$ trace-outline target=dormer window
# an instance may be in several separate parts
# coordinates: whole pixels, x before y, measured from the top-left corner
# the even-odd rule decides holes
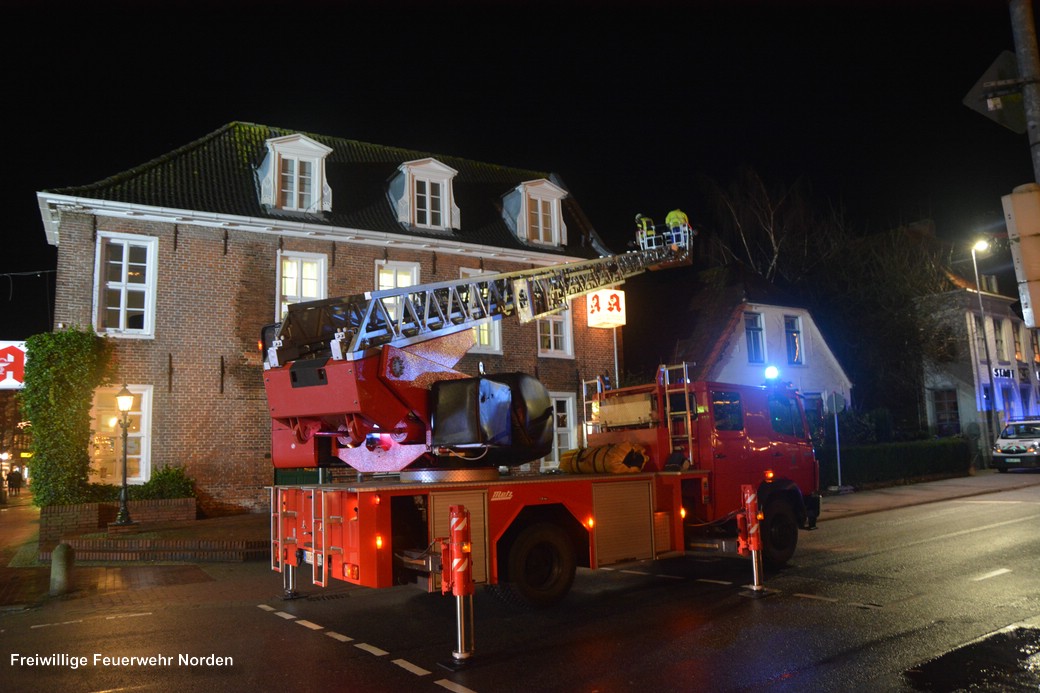
[[[445,230],[460,228],[460,210],[455,203],[452,184],[457,171],[432,158],[404,162],[398,169],[398,174],[390,181],[389,195],[400,223],[424,229]]]
[[[516,233],[519,239],[537,245],[561,246],[567,243],[567,231],[562,216],[562,200],[568,195],[567,191],[544,179],[524,182],[505,197],[503,207],[507,223]]]
[[[259,170],[261,203],[269,208],[313,214],[331,210],[331,189],[325,176],[325,158],[334,150],[303,135],[297,134],[267,140],[268,153]]]

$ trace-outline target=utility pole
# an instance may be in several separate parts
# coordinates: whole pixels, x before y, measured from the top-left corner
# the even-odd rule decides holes
[[[1008,0],[1019,75],[1022,86],[1022,92],[1030,150],[1036,181],[1040,181],[1040,54],[1038,50],[1033,7],[1033,0]]]

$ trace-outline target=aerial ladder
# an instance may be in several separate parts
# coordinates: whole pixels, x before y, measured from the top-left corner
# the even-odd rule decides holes
[[[453,369],[474,343],[473,327],[511,315],[526,323],[564,310],[573,298],[621,283],[641,272],[690,263],[691,230],[684,227],[653,235],[639,234],[637,249],[622,254],[540,268],[375,291],[345,297],[291,304],[283,322],[263,328],[265,384],[272,422],[272,456],[275,468],[317,467],[341,461],[361,472],[400,472],[422,457],[421,469],[465,466],[490,467],[536,460],[552,448],[551,404],[543,386],[530,376],[519,373],[473,377]]]

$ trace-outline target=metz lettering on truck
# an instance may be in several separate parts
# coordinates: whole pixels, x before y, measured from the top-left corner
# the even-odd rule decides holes
[[[505,491],[497,490],[494,491],[490,500],[493,501],[500,501],[511,500],[513,497],[513,491]]]

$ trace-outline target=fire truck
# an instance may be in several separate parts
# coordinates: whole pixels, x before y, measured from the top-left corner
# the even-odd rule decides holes
[[[638,387],[610,388],[598,377],[584,382],[584,449],[570,453],[565,472],[518,471],[552,451],[553,407],[543,384],[525,373],[467,375],[453,368],[473,343],[473,326],[507,317],[530,321],[563,309],[571,298],[620,284],[643,271],[690,264],[690,230],[640,236],[637,249],[620,255],[496,275],[487,275],[291,305],[282,323],[264,328],[264,380],[272,424],[272,460],[276,469],[341,467],[350,474],[319,484],[274,485],[271,489],[271,569],[282,573],[288,592],[308,565],[312,584],[325,587],[333,579],[374,589],[412,583],[434,592],[441,586],[441,555],[436,546],[448,535],[451,509],[463,506],[469,513],[472,580],[517,603],[545,607],[566,596],[579,566],[592,569],[634,561],[680,556],[695,551],[738,553],[742,486],[757,489],[765,561],[782,566],[794,553],[799,528],[812,528],[819,513],[818,471],[799,394],[786,387],[755,387],[690,381],[686,365],[661,367],[654,382]]]

